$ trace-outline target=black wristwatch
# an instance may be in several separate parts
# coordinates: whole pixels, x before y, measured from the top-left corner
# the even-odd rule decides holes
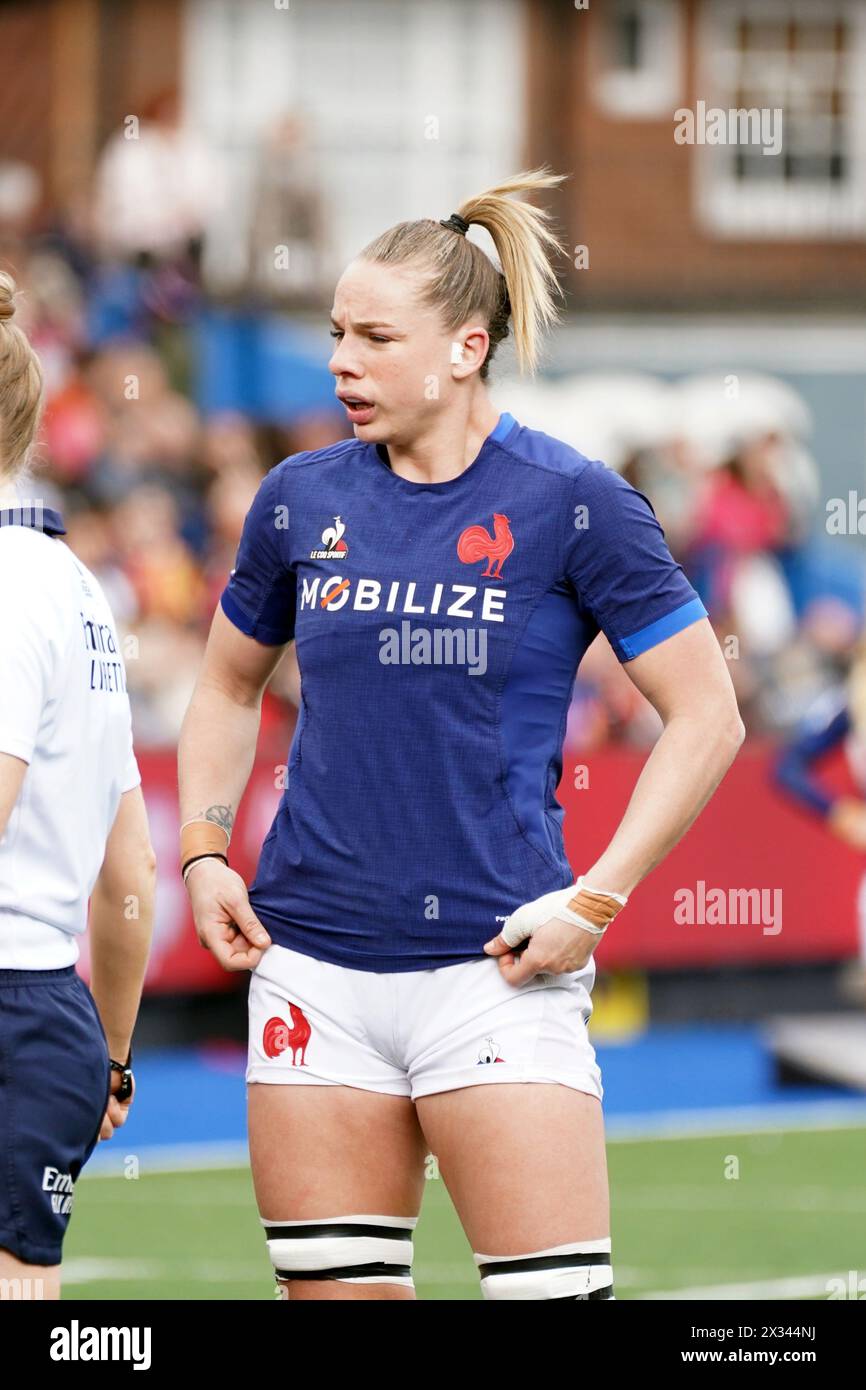
[[[110,1058],[110,1069],[120,1073],[122,1078],[118,1091],[114,1093],[116,1099],[122,1102],[128,1100],[132,1094],[133,1084],[133,1075],[131,1067],[132,1059],[132,1047],[130,1046],[129,1053],[126,1063],[122,1064]]]

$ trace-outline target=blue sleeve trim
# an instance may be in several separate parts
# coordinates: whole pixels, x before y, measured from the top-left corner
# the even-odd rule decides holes
[[[617,639],[625,659],[632,659],[698,620],[709,615],[700,597],[695,597],[666,615],[656,620],[645,627],[625,638]]]
[[[227,588],[223,592],[220,599],[221,606],[225,614],[235,626],[244,633],[265,645],[283,645],[292,640],[293,632],[285,633],[252,620],[249,616],[238,604]]]

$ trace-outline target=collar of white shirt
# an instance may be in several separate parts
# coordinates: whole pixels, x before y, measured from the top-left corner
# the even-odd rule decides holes
[[[59,511],[41,504],[23,503],[16,506],[0,508],[0,526],[14,524],[26,526],[41,531],[50,536],[65,535],[66,531],[62,516]]]

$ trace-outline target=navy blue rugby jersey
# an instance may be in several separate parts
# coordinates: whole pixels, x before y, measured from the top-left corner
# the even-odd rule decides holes
[[[705,608],[668,548],[648,500],[610,469],[504,412],[470,467],[450,481],[415,483],[392,472],[385,447],[355,439],[287,458],[267,474],[246,519],[234,569],[220,599],[224,613],[240,630],[266,645],[296,640],[303,699],[289,755],[287,786],[262,850],[249,897],[275,942],[326,961],[381,973],[436,968],[476,958],[507,915],[524,902],[576,881],[562,843],[564,811],[554,794],[562,772],[562,744],[577,666],[594,637],[602,630],[625,662],[706,615]]]

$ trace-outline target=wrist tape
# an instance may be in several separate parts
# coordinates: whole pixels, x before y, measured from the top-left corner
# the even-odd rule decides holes
[[[597,936],[601,936],[609,923],[628,901],[624,895],[588,887],[581,876],[575,885],[548,893],[516,909],[502,926],[500,934],[507,945],[516,946],[529,937],[544,923],[553,918],[567,921]]]
[[[228,864],[227,853],[230,837],[224,828],[205,818],[196,818],[186,822],[181,826],[180,837],[180,865],[182,873],[195,859],[212,855],[220,855]]]
[[[567,919],[587,930],[599,935],[603,934],[609,924],[627,902],[627,896],[605,890],[592,888],[585,884],[584,878],[580,875],[575,886],[579,891],[567,902],[565,909],[569,915]]]

